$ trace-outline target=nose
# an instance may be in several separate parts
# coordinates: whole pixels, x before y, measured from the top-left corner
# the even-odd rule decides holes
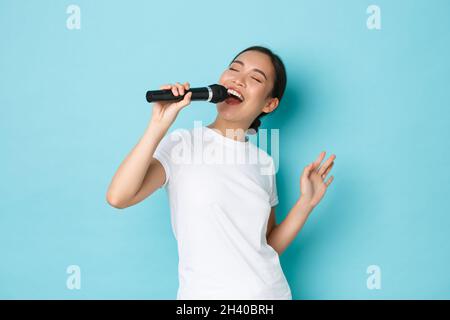
[[[236,78],[231,81],[237,86],[244,87],[245,87],[245,86],[244,82],[239,79],[241,78]]]

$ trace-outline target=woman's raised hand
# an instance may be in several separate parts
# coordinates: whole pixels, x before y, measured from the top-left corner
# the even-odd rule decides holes
[[[301,197],[306,203],[312,207],[314,207],[320,202],[326,191],[329,186],[333,180],[334,176],[330,176],[326,182],[325,180],[327,176],[334,164],[334,160],[336,159],[336,155],[332,155],[321,165],[320,165],[325,156],[325,151],[322,151],[316,160],[305,167],[303,171],[302,175],[300,179]]]

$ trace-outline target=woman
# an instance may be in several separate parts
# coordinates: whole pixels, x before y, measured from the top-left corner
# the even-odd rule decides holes
[[[159,188],[165,187],[170,201],[172,228],[178,244],[179,264],[179,285],[177,299],[292,299],[292,294],[281,267],[279,257],[299,232],[313,209],[321,200],[334,176],[325,181],[334,163],[335,155],[331,156],[322,164],[326,152],[321,152],[317,159],[304,168],[300,181],[301,195],[283,222],[276,225],[275,208],[278,202],[273,158],[250,142],[245,134],[257,132],[261,118],[278,107],[286,87],[286,74],[283,61],[269,49],[257,45],[241,51],[222,74],[218,83],[228,88],[230,98],[216,105],[218,113],[214,122],[204,127],[198,127],[191,130],[177,130],[165,135],[181,109],[190,104],[191,93],[184,94],[189,88],[189,82],[164,85],[160,89],[171,89],[175,96],[185,96],[182,101],[154,103],[150,122],[143,136],[118,169],[107,192],[107,201],[116,208],[125,208],[140,202]],[[258,162],[224,163],[224,154],[235,160],[238,154],[248,155],[256,151]],[[196,150],[202,150],[202,157]]]

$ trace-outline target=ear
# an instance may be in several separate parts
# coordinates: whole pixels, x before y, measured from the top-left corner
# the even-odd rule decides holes
[[[279,103],[279,99],[277,98],[271,98],[267,104],[266,104],[262,110],[262,112],[269,113],[276,109],[277,108]]]

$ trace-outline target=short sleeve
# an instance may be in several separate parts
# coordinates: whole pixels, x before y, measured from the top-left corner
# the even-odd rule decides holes
[[[270,180],[270,196],[269,200],[271,207],[272,207],[276,206],[279,202],[278,197],[276,179],[276,172],[275,167],[272,159],[272,174],[271,174],[268,176]]]
[[[153,157],[159,161],[163,167],[165,172],[166,178],[164,184],[160,188],[165,188],[173,176],[174,170],[174,162],[172,158],[172,153],[173,149],[181,140],[181,136],[179,130],[174,131],[165,135],[161,140],[154,152]]]

